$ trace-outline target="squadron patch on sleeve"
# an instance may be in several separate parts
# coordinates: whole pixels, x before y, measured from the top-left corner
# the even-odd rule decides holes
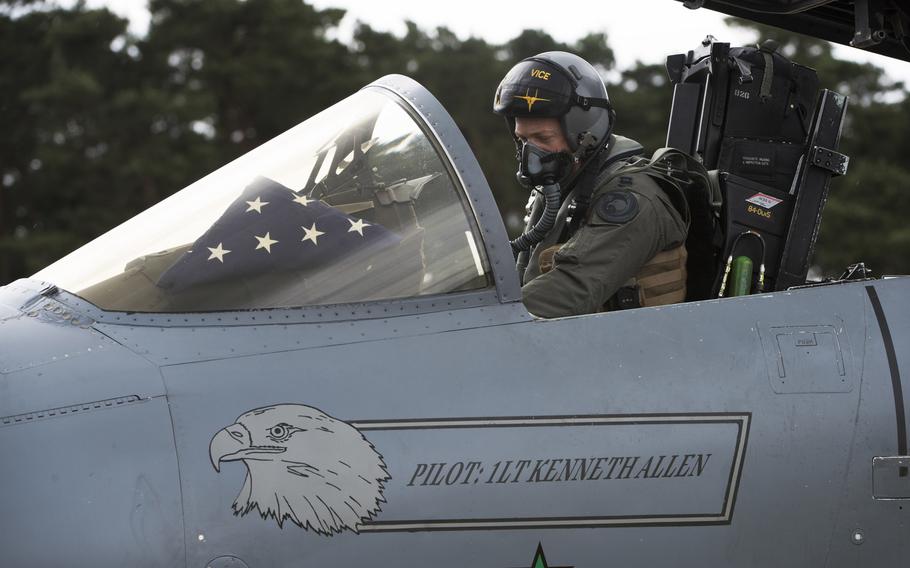
[[[606,193],[597,201],[595,210],[598,216],[606,222],[620,224],[625,223],[633,219],[638,213],[640,208],[637,198],[634,193],[627,191],[611,191]]]

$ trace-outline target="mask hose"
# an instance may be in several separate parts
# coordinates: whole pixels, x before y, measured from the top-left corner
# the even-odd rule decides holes
[[[561,189],[559,183],[554,183],[536,187],[534,189],[544,196],[544,210],[536,224],[520,236],[510,242],[513,252],[516,256],[520,253],[529,251],[535,245],[540,242],[553,227],[557,217],[561,199]]]

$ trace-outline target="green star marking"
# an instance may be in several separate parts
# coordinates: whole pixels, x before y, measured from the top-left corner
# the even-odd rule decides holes
[[[535,555],[530,568],[574,568],[570,566],[566,566],[558,567],[557,566],[551,567],[548,565],[543,549],[542,545],[539,541]]]
[[[547,562],[541,544],[539,543],[537,548],[533,562],[531,568],[548,568]]]

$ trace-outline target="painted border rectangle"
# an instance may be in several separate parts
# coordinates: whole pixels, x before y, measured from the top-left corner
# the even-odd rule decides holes
[[[687,515],[602,516],[424,520],[366,521],[358,529],[363,532],[423,531],[562,528],[640,526],[715,525],[730,524],[732,518],[746,450],[752,413],[710,413],[694,414],[679,414],[578,415],[471,418],[411,419],[381,421],[377,420],[353,421],[351,425],[364,432],[369,431],[535,427],[662,424],[736,424],[738,433],[723,503],[722,510],[716,513],[703,513]]]

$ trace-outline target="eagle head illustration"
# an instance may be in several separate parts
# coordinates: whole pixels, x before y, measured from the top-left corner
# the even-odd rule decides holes
[[[390,478],[382,457],[357,429],[310,406],[295,404],[282,404],[253,410],[238,417],[236,422],[216,433],[210,443],[210,459],[215,470],[220,472],[221,462],[242,461],[248,469],[243,486],[233,505],[235,515],[244,516],[255,508],[263,519],[271,517],[282,527],[287,518],[301,527],[325,535],[331,535],[347,530],[358,532],[360,524],[373,518],[382,509],[384,485]]]

